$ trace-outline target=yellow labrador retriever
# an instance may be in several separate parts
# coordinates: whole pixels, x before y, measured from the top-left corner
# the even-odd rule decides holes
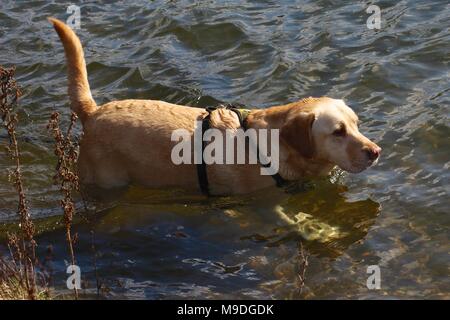
[[[67,60],[68,78],[68,91],[72,109],[81,119],[84,133],[80,146],[78,169],[82,184],[94,184],[107,189],[126,185],[132,183],[155,188],[175,187],[200,191],[198,177],[198,166],[193,164],[177,165],[171,159],[171,151],[177,142],[171,140],[172,131],[182,128],[193,134],[196,129],[196,124],[208,115],[207,110],[151,100],[133,100],[113,101],[98,107],[91,95],[82,46],[76,34],[64,23],[54,18],[50,18],[63,44]],[[381,149],[358,131],[358,116],[341,100],[322,97],[304,99],[290,104],[262,109],[251,110],[245,118],[246,127],[256,129],[279,129],[279,176],[286,180],[297,180],[301,178],[327,175],[336,165],[347,172],[359,173],[377,161]],[[214,164],[206,166],[210,194],[238,194],[250,192],[273,185],[275,181],[269,176],[260,175],[260,164]],[[242,125],[236,113],[227,109],[218,109],[210,113],[210,126],[221,130],[238,128]]]

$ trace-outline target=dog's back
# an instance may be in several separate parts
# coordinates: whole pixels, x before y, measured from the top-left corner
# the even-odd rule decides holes
[[[81,181],[85,184],[94,184],[104,188],[120,187],[132,182],[154,187],[169,187],[173,186],[191,188],[197,184],[195,165],[177,166],[170,160],[171,148],[177,143],[170,140],[173,130],[183,128],[193,133],[196,121],[202,118],[205,113],[203,109],[175,105],[161,101],[147,100],[127,100],[110,102],[98,107],[91,96],[82,46],[78,37],[67,25],[57,19],[49,18],[58,34],[63,44],[67,61],[68,79],[68,92],[71,104],[71,108],[81,120],[84,134],[80,146],[80,153],[78,163],[78,169]]]

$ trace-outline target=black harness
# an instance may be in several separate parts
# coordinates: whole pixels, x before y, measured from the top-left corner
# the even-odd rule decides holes
[[[199,185],[202,193],[208,196],[210,195],[209,190],[209,186],[207,174],[206,164],[204,161],[203,156],[204,150],[206,146],[206,141],[203,141],[203,137],[205,133],[210,127],[210,113],[220,108],[225,108],[235,113],[239,119],[240,125],[244,130],[248,130],[247,123],[247,117],[250,112],[249,109],[238,108],[232,105],[222,105],[215,107],[208,107],[205,109],[208,113],[206,117],[203,118],[202,123],[202,153],[200,159],[202,160],[200,164],[197,164],[197,170]],[[286,185],[287,181],[280,176],[279,172],[271,176],[275,181],[277,187],[282,187]],[[257,146],[257,157],[259,164],[259,146]],[[263,167],[270,167],[270,163],[264,165],[260,164]]]

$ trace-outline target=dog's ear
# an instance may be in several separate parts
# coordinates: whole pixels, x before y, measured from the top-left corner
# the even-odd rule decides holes
[[[289,120],[281,127],[280,134],[282,140],[292,148],[299,152],[303,157],[308,158],[312,158],[315,152],[314,143],[312,133],[312,126],[315,119],[315,114],[311,112],[311,113],[302,112],[297,115]]]

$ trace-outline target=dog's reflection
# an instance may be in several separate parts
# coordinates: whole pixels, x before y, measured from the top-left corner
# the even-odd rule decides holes
[[[315,253],[329,255],[338,255],[351,244],[364,239],[369,229],[374,223],[380,211],[380,204],[368,198],[351,202],[347,194],[347,189],[343,184],[320,181],[313,188],[292,194],[278,197],[277,203],[272,206],[270,210],[264,210],[267,214],[256,213],[262,219],[269,219],[278,226],[271,229],[259,227],[261,231],[243,237],[244,241],[250,239],[254,241],[265,242],[267,246],[274,246],[293,241],[302,241],[309,249]],[[263,198],[256,202],[260,206],[269,207],[268,201]],[[258,213],[258,208],[253,210]],[[256,215],[251,215],[253,219]]]
[[[302,241],[308,248],[314,252],[327,255],[338,255],[351,244],[364,238],[380,211],[380,204],[368,198],[362,200],[350,201],[345,186],[339,183],[327,181],[316,181],[289,192],[278,188],[267,189],[255,194],[236,197],[217,197],[207,198],[203,196],[193,196],[180,190],[161,191],[132,187],[120,197],[115,199],[115,206],[132,206],[134,212],[142,217],[149,216],[144,219],[151,223],[156,223],[169,214],[174,214],[178,216],[181,222],[189,225],[206,227],[209,222],[211,229],[216,229],[214,240],[226,236],[227,232],[235,235],[240,233],[243,241],[261,242],[270,247],[286,243]],[[128,213],[124,218],[131,224],[134,217]]]

